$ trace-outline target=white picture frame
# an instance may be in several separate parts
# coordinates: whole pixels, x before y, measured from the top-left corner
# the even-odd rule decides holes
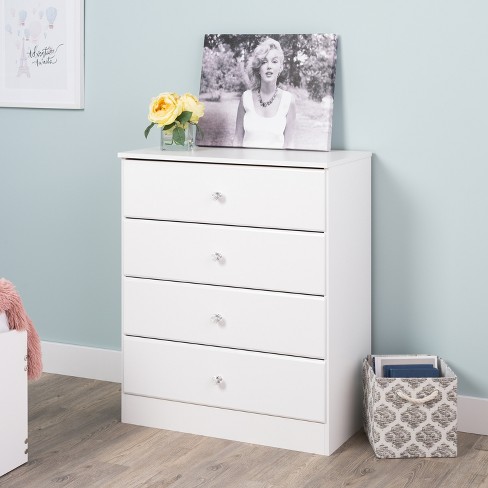
[[[84,109],[84,0],[0,0],[0,24],[2,28],[0,35],[0,107],[18,107],[68,109]]]

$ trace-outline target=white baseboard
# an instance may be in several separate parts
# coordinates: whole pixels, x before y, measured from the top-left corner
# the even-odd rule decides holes
[[[122,359],[120,351],[67,344],[42,341],[41,343],[43,359],[43,372],[52,373],[121,383],[122,379]]]
[[[483,435],[488,435],[488,399],[465,396],[458,396],[458,431]]]
[[[120,351],[58,343],[42,341],[44,372],[87,378],[120,383],[122,379],[122,359]],[[458,431],[483,435],[488,435],[488,399],[465,396],[458,396]]]

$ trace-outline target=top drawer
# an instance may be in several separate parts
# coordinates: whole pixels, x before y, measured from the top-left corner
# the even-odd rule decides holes
[[[123,160],[123,214],[127,217],[261,227],[325,232],[325,170],[315,169],[279,168],[214,164]]]

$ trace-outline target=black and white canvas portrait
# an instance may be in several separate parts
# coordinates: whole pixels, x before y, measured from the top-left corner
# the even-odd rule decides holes
[[[336,66],[337,35],[333,34],[269,34],[261,35],[209,34],[205,35],[200,90],[200,99],[205,105],[205,115],[200,121],[201,134],[196,143],[202,146],[226,146],[330,151],[331,143],[333,103]]]

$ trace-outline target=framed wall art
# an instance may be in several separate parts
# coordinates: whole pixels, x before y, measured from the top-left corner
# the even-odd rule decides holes
[[[71,109],[82,109],[84,104],[84,0],[0,0],[0,21],[2,28],[0,35],[0,107],[25,107]]]
[[[224,34],[206,34],[204,43],[200,89],[200,100],[205,103],[205,115],[199,123],[203,136],[197,139],[197,144],[203,146],[227,146],[330,151],[331,145],[333,102],[336,68],[337,34],[264,34],[260,35]]]

